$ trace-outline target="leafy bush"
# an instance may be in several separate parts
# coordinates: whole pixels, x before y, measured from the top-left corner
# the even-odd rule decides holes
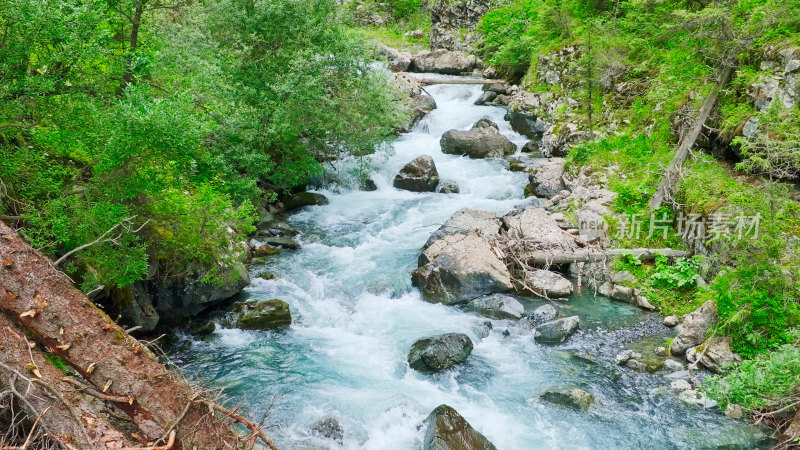
[[[774,352],[746,360],[723,376],[713,376],[705,379],[703,387],[711,397],[718,401],[723,409],[729,404],[735,404],[753,410],[775,410],[797,401],[800,394],[800,349],[797,344],[800,337],[800,330],[794,329],[786,331],[790,343],[782,345]]]
[[[655,262],[655,268],[652,276],[653,284],[656,286],[671,289],[684,289],[696,286],[702,257],[698,256],[693,256],[689,258],[675,258],[674,264],[669,264],[669,258],[662,255],[657,255]]]

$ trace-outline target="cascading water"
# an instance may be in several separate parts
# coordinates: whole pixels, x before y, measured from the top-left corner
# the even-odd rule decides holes
[[[290,303],[295,322],[288,331],[258,332],[219,328],[208,340],[187,339],[173,350],[175,360],[189,375],[243,402],[251,417],[258,417],[277,395],[267,423],[279,425],[269,432],[281,448],[419,449],[425,430],[420,425],[433,408],[443,403],[452,406],[501,450],[548,448],[697,448],[724,445],[752,447],[760,436],[757,428],[678,403],[671,394],[653,388],[670,384],[659,375],[620,373],[603,353],[604,343],[613,348],[616,336],[603,330],[638,324],[653,316],[626,304],[576,294],[566,307],[582,317],[581,332],[561,346],[547,347],[534,342],[530,332],[506,321],[496,321],[487,336],[484,318],[447,306],[426,303],[409,281],[422,245],[433,231],[463,206],[503,214],[521,202],[526,175],[508,171],[504,160],[474,160],[440,153],[439,138],[447,129],[465,129],[486,116],[519,146],[526,141],[509,128],[501,108],[472,105],[481,87],[466,85],[440,85],[427,88],[439,106],[411,132],[397,139],[388,153],[377,155],[376,191],[322,192],[330,198],[330,205],[308,208],[288,218],[301,231],[302,249],[272,258],[266,266],[253,267],[253,274],[267,270],[276,274],[276,280],[255,279],[244,295],[252,299],[280,298]],[[467,364],[441,374],[425,375],[407,368],[407,351],[418,338],[446,332],[464,332],[476,343]],[[457,181],[461,194],[413,193],[392,188],[392,178],[405,163],[422,154],[432,155],[442,178]],[[585,413],[539,402],[537,392],[545,386],[568,383],[578,385],[595,394],[599,404]],[[309,434],[313,423],[325,417],[336,417],[346,432],[342,445]],[[525,308],[533,308],[540,303],[531,299]]]

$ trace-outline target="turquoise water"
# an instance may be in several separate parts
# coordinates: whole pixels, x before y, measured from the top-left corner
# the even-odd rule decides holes
[[[443,402],[452,406],[501,450],[551,448],[714,448],[723,445],[749,449],[758,435],[754,427],[679,404],[671,395],[652,391],[657,386],[670,384],[658,375],[623,373],[607,361],[617,338],[603,331],[639,325],[653,316],[629,305],[577,294],[565,306],[565,314],[582,316],[582,332],[559,347],[546,347],[533,342],[531,331],[506,321],[493,321],[493,330],[486,335],[483,318],[453,308],[424,302],[410,283],[410,273],[428,236],[453,213],[464,206],[503,214],[521,202],[526,175],[507,171],[504,161],[473,160],[440,153],[438,141],[444,130],[467,127],[482,117],[492,118],[518,146],[526,141],[508,128],[501,108],[472,106],[480,86],[429,86],[439,107],[412,132],[397,139],[389,150],[376,156],[378,191],[321,191],[331,199],[328,206],[310,207],[291,216],[289,222],[301,230],[302,250],[283,253],[265,265],[252,268],[253,273],[272,271],[278,278],[268,281],[256,278],[244,294],[251,299],[281,298],[290,304],[295,321],[289,331],[258,332],[219,328],[207,341],[188,338],[172,354],[189,376],[221,389],[253,417],[260,417],[274,398],[275,405],[266,422],[275,426],[268,432],[285,450],[304,445],[336,449],[420,449],[425,429],[419,426],[431,410]],[[423,375],[406,367],[407,350],[417,338],[444,332],[468,333],[476,346],[467,364],[441,374]],[[413,193],[392,189],[391,180],[402,165],[423,153],[432,155],[442,178],[458,181],[462,194]],[[537,394],[544,386],[573,382],[597,396],[600,405],[587,412],[575,412],[539,402]],[[310,436],[309,429],[318,419],[336,417],[346,431],[343,445]],[[526,308],[534,308],[539,302],[528,299]]]

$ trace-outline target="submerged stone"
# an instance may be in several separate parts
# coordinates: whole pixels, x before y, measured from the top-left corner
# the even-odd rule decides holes
[[[578,410],[587,410],[595,401],[594,396],[587,392],[579,388],[572,386],[552,386],[547,388],[540,394],[540,398],[548,402]]]

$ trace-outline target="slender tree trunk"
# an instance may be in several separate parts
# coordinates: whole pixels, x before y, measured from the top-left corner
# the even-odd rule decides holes
[[[688,155],[691,148],[693,147],[712,111],[717,102],[720,92],[730,79],[734,71],[734,65],[728,61],[721,72],[718,80],[705,100],[690,130],[682,138],[678,149],[673,159],[669,165],[652,198],[649,205],[651,210],[656,210],[660,208],[666,198],[670,195],[678,181],[683,163]]]
[[[127,53],[125,70],[123,74],[119,90],[120,95],[122,95],[127,87],[133,80],[133,60],[138,44],[138,37],[145,0],[138,0],[134,14],[131,19],[132,24],[131,33],[129,41],[129,48]]]

